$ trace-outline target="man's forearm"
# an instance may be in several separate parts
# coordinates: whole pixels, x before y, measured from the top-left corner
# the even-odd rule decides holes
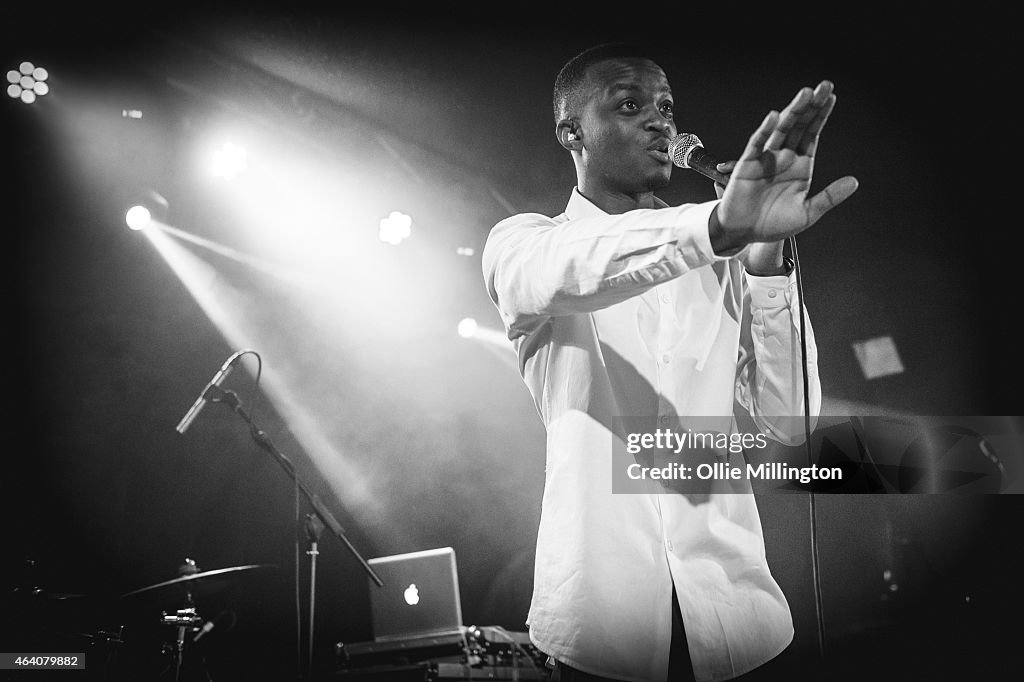
[[[741,252],[747,246],[747,250],[741,257],[745,268],[750,274],[758,276],[768,276],[786,274],[786,268],[783,256],[784,241],[746,244],[736,237],[735,231],[726,230],[720,223],[717,207],[709,216],[708,227],[709,238],[713,250],[717,256],[732,256]]]
[[[717,205],[708,218],[708,235],[713,250],[716,255],[726,257],[736,255],[748,243],[739,238],[735,230],[727,230],[721,223],[719,217],[719,209]]]
[[[783,256],[784,241],[757,243],[752,244],[742,258],[745,269],[752,275],[759,276],[770,276],[787,274],[787,270]]]

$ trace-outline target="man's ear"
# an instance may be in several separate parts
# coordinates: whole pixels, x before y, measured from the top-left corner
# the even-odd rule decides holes
[[[571,119],[561,119],[556,126],[556,135],[559,142],[565,149],[572,151],[580,149],[582,142],[582,132],[576,123]]]

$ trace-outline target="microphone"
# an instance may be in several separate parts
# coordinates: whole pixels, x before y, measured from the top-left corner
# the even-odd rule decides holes
[[[193,642],[197,642],[204,636],[211,631],[216,627],[216,623],[213,621],[207,621],[193,638]]]
[[[214,388],[219,388],[220,384],[224,381],[233,368],[234,363],[244,351],[238,351],[229,357],[207,385],[205,387],[195,402],[177,425],[176,430],[179,434],[184,434],[191,424],[208,402],[208,397]]]
[[[236,617],[233,612],[229,612],[225,611],[220,613],[213,621],[208,621],[202,626],[194,637],[192,641],[197,642],[216,627],[220,626],[222,627],[229,619],[234,621]],[[232,625],[229,629],[233,628],[234,624],[233,622]]]
[[[698,136],[692,133],[679,133],[669,142],[668,153],[674,165],[694,170],[724,186],[728,184],[728,177],[717,170],[718,161],[709,155],[705,150]]]

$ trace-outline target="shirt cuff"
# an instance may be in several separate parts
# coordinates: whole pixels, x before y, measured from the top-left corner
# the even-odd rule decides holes
[[[750,274],[744,270],[745,279],[750,293],[752,308],[779,308],[787,306],[796,286],[796,281],[791,259],[786,259],[788,268],[787,274],[760,276]]]
[[[708,226],[711,214],[717,207],[721,200],[718,199],[694,205],[688,210],[692,212],[689,217],[693,219],[695,224],[701,226],[696,231],[694,242],[701,254],[705,256],[709,262],[729,260],[733,256],[722,256],[715,254],[711,244]]]

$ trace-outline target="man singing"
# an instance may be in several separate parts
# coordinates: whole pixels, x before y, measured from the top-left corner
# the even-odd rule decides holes
[[[529,213],[509,217],[493,227],[483,252],[484,281],[518,355],[520,370],[547,430],[546,475],[528,626],[532,642],[554,660],[553,680],[725,680],[746,674],[784,651],[794,637],[790,607],[767,565],[759,516],[752,493],[695,495],[677,493],[613,494],[612,450],[623,439],[615,419],[636,415],[666,424],[694,416],[730,416],[738,404],[765,436],[791,446],[803,441],[804,371],[811,415],[819,413],[820,393],[812,328],[804,312],[804,369],[793,263],[784,256],[784,240],[805,230],[857,190],[857,180],[844,176],[813,196],[808,196],[819,135],[835,103],[832,82],[801,89],[784,110],[768,112],[737,161],[720,166],[730,179],[715,201],[670,207],[654,195],[670,181],[669,142],[677,133],[672,92],[663,70],[643,52],[629,45],[609,44],[589,49],[566,63],[554,82],[556,140],[573,158],[578,178],[563,214],[553,217]]]

